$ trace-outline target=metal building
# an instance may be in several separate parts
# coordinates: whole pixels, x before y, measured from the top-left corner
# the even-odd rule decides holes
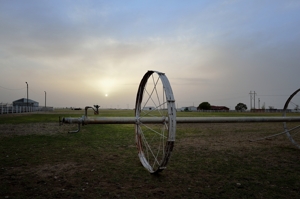
[[[155,107],[151,106],[147,107],[143,107],[143,110],[152,111],[150,110],[155,110]]]
[[[27,98],[21,98],[21,99],[14,101],[13,102],[13,106],[22,106],[35,107],[39,107],[39,102],[33,101],[35,100],[28,99],[28,104],[27,102]]]

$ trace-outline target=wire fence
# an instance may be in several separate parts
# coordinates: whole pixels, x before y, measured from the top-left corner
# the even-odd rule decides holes
[[[8,104],[0,103],[0,114],[9,114],[18,113],[35,112],[52,111],[53,111],[53,107],[37,106],[15,106],[12,104]]]
[[[191,110],[178,109],[177,111],[186,112],[246,112],[263,113],[281,113],[285,110],[283,109],[254,109],[242,111],[232,110],[199,110],[195,109]],[[286,112],[291,112],[300,113],[300,110],[298,109],[286,109],[285,113]]]

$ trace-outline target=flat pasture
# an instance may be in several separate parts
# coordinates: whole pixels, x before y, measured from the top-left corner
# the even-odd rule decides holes
[[[84,111],[56,110],[49,113],[14,114],[0,115],[0,198],[300,198],[300,151],[283,135],[256,142],[248,141],[284,131],[282,123],[253,123],[191,124],[177,124],[176,141],[167,169],[157,175],[149,174],[142,166],[137,156],[134,133],[134,125],[113,125],[109,124],[99,125],[84,125],[79,133],[68,134],[68,131],[78,129],[76,124],[58,126],[58,117],[79,117],[84,115]],[[177,117],[224,117],[279,116],[282,114],[258,113],[218,113],[178,112]],[[99,117],[134,117],[134,110],[100,110]],[[93,116],[93,112],[89,111],[89,116]]]

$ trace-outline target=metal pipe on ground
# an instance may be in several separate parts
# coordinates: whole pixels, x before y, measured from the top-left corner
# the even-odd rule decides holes
[[[300,117],[177,117],[176,120],[177,123],[242,123],[275,122],[300,122]],[[147,124],[152,123],[163,123],[164,121],[168,122],[168,118],[154,117],[137,118],[133,117],[89,117],[91,118],[84,117],[79,118],[63,118],[62,121],[64,123],[80,123],[84,125],[87,124],[135,124],[138,122]]]

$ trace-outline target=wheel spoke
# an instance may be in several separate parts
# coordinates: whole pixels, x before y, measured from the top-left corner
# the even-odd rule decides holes
[[[159,162],[157,158],[157,155],[155,155],[151,147],[148,142],[148,141],[145,137],[144,133],[141,133],[142,139],[143,140],[145,144],[145,148],[147,149],[147,154],[148,158],[147,157],[148,162],[150,160],[149,156],[149,152],[148,151],[150,151],[150,152],[152,155],[152,156],[154,159],[155,160],[154,163],[157,162],[155,163],[159,164]],[[159,154],[159,151],[158,152]]]
[[[165,134],[162,134],[148,126],[146,124],[140,123],[140,125],[142,125],[148,129],[149,130],[160,136],[164,138],[168,138],[167,137],[163,135]],[[167,124],[165,123],[164,123],[165,125]]]
[[[156,88],[157,82],[156,83],[154,87],[155,87],[156,96],[158,101],[158,104],[162,104],[160,102],[160,98]],[[154,82],[154,77],[152,74],[153,84]],[[164,94],[164,92],[162,93]],[[162,96],[164,97],[164,95]]]
[[[151,75],[152,77],[154,86],[150,94],[149,93],[146,88],[145,86],[144,90],[148,95],[148,97],[145,103],[144,104],[143,108],[145,108],[145,107],[148,103],[150,99],[151,99],[151,100],[154,104],[153,98],[152,100],[152,95],[154,91],[155,89],[156,91],[156,86],[159,80],[159,76],[158,78],[156,82],[157,83],[154,83],[154,79],[153,75]]]
[[[151,112],[153,112],[157,110],[159,111],[159,109],[158,108],[165,105],[167,102],[164,102],[164,103],[157,106],[152,110],[145,112],[147,111],[142,110],[142,112],[145,114],[141,117],[139,118],[142,118],[149,115],[150,116],[151,116]],[[161,114],[161,116],[164,116],[164,114]],[[152,116],[154,116],[153,114]]]
[[[288,132],[294,136],[300,132],[300,125],[298,126],[297,126],[291,129],[288,129]]]
[[[164,115],[162,114],[160,109],[157,109],[162,105],[164,105],[164,103],[162,104],[160,104],[160,101],[158,102],[155,102],[153,98],[151,97],[153,93],[149,94],[147,90],[145,90],[149,97],[147,101],[144,105],[143,108],[145,108],[150,98],[152,102],[156,108],[154,109],[156,110],[161,114],[159,115]],[[156,104],[158,103],[158,105]]]

